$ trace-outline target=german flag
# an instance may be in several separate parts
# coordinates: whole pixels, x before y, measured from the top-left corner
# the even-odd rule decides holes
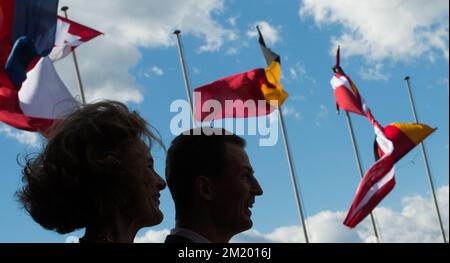
[[[289,95],[283,89],[280,83],[281,76],[280,59],[279,55],[275,53],[266,47],[264,40],[258,27],[258,31],[260,36],[259,40],[268,66],[267,68],[259,68],[223,78],[202,86],[195,89],[194,97],[195,101],[194,113],[196,121],[209,121],[226,118],[242,118],[262,116],[269,114],[285,101]]]
[[[257,29],[259,36],[259,42],[268,67],[266,70],[266,76],[269,82],[273,84],[272,86],[263,86],[262,89],[263,94],[266,100],[270,103],[270,101],[277,101],[278,105],[282,105],[289,95],[284,91],[280,83],[281,71],[281,67],[280,56],[267,47],[262,34],[258,25]]]
[[[393,142],[394,146],[393,156],[396,163],[398,161],[435,131],[437,129],[432,128],[427,125],[418,123],[393,123],[383,128],[383,132],[388,139]],[[384,153],[381,149],[375,140],[374,147],[376,160],[382,157]]]

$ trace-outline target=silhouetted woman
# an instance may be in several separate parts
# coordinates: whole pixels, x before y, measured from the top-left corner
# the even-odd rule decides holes
[[[153,142],[162,143],[150,131],[146,122],[136,112],[130,112],[124,104],[112,101],[104,101],[85,106],[72,114],[54,128],[43,151],[35,158],[27,160],[23,172],[24,186],[17,194],[19,200],[35,221],[45,228],[63,234],[79,229],[85,228],[85,234],[79,242],[133,242],[138,229],[159,224],[163,220],[163,215],[159,208],[159,192],[166,187],[165,181],[154,171],[153,160],[150,150]]]

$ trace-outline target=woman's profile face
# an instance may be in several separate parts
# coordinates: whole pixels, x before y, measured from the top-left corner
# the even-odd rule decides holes
[[[136,176],[134,193],[130,193],[133,197],[134,203],[128,204],[130,207],[126,208],[126,210],[135,210],[130,214],[134,214],[133,218],[137,221],[136,223],[141,227],[146,227],[156,225],[162,222],[163,214],[159,208],[160,202],[160,191],[166,187],[166,183],[158,174],[154,169],[153,158],[147,146],[142,141],[139,146],[142,153],[135,156],[135,163],[140,167],[135,167],[134,171],[137,172],[132,176]]]

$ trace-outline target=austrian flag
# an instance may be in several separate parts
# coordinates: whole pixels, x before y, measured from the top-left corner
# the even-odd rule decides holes
[[[340,73],[336,73],[333,77],[330,82],[333,89],[338,109],[341,109],[350,112],[365,116],[369,113],[369,109],[366,105],[356,86],[350,78],[344,74]]]

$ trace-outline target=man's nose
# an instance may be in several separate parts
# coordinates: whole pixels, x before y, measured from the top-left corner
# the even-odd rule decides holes
[[[256,178],[254,176],[254,180],[252,182],[252,186],[251,190],[252,194],[256,195],[254,196],[259,196],[263,194],[263,192],[262,188]]]

